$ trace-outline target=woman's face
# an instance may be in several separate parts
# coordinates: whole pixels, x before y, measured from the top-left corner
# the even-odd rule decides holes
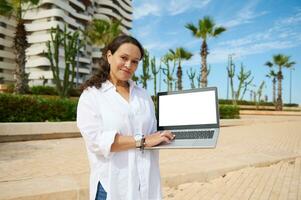
[[[113,80],[118,81],[128,81],[133,75],[137,68],[139,61],[141,57],[141,53],[138,47],[133,44],[129,43],[123,43],[113,54],[109,51],[108,50],[107,57],[108,61],[110,65],[110,76]]]

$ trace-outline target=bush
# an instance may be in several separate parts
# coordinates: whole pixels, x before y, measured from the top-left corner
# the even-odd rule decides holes
[[[223,104],[219,105],[220,118],[223,119],[238,119],[239,117],[239,108],[238,106],[228,105],[221,105]]]
[[[69,95],[72,97],[79,97],[81,95],[82,91],[78,88],[73,88],[69,91]]]
[[[272,102],[265,102],[263,101],[257,102],[257,104],[256,103],[256,102],[253,101],[239,100],[237,101],[237,105],[256,105],[258,104],[259,105],[270,106],[274,106],[274,103]],[[228,99],[219,99],[219,104],[229,104],[229,105],[233,104],[232,100]]]
[[[299,104],[293,103],[285,103],[284,106],[287,107],[299,107]]]
[[[9,83],[8,85],[7,83],[7,90],[4,92],[9,93],[13,93],[14,91],[15,85],[13,83]]]
[[[31,88],[31,93],[37,95],[58,95],[56,88],[49,86],[34,86],[32,87]]]
[[[65,99],[48,99],[36,96],[17,95],[7,94],[0,94],[0,122],[32,122],[55,121],[74,121],[76,118],[76,113],[77,101]]]

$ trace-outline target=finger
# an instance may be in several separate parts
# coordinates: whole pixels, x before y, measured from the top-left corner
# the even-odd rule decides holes
[[[164,136],[165,137],[162,137],[163,142],[167,143],[171,143],[170,139]]]
[[[162,135],[169,138],[170,140],[174,139],[175,135],[170,132],[172,131],[165,131]]]

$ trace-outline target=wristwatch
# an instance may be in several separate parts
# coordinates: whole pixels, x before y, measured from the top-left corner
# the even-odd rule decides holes
[[[141,151],[145,150],[144,149],[145,143],[145,139],[144,135],[135,135],[134,140],[135,138],[135,144],[136,148],[140,148]]]
[[[141,148],[142,144],[142,140],[143,136],[141,135],[136,135],[134,136],[135,142],[136,149],[137,148]]]

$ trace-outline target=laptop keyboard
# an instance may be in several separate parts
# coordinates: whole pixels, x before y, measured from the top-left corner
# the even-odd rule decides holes
[[[213,138],[214,132],[214,130],[192,130],[194,131],[188,130],[185,130],[181,131],[172,131],[172,133],[176,135],[176,139],[209,139]]]

